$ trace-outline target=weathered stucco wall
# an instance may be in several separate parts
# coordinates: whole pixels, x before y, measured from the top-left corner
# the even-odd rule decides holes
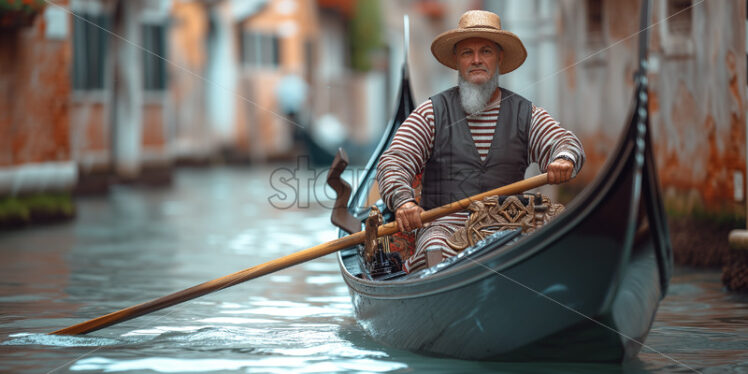
[[[0,29],[0,168],[22,164],[55,161],[67,161],[71,159],[69,132],[70,121],[69,115],[71,43],[69,39],[60,39],[49,36],[46,31],[47,23],[43,14],[39,14],[31,26],[17,29]],[[67,1],[61,1],[60,4],[66,5]]]
[[[741,1],[694,2],[694,7],[674,16],[667,0],[654,0],[650,52],[650,104],[652,131],[659,174],[668,209],[687,214],[697,211],[731,215],[745,215],[746,46],[745,35],[746,3]],[[591,1],[565,0],[559,3],[559,56],[564,68],[560,78],[560,120],[581,137],[589,160],[576,182],[579,187],[592,180],[610,154],[624,124],[631,102],[632,76],[636,67],[636,47],[640,1],[630,2],[602,0],[600,23],[596,30],[594,14],[588,12]]]
[[[279,66],[253,66],[242,62],[240,68],[240,90],[242,97],[235,97],[238,113],[235,124],[236,139],[235,144],[239,151],[250,155],[252,159],[260,161],[264,159],[287,156],[292,150],[292,138],[295,125],[290,123],[281,109],[277,99],[277,84],[285,75],[292,74],[304,78],[305,44],[316,42],[319,32],[317,10],[312,0],[289,2],[271,0],[255,14],[238,24],[237,30],[241,32],[258,32],[278,36]]]

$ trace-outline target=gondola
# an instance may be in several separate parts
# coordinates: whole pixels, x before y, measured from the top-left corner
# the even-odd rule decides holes
[[[642,26],[639,43],[639,64],[628,121],[614,151],[594,180],[555,219],[532,234],[519,236],[516,232],[499,233],[432,268],[411,274],[398,273],[385,276],[372,276],[361,263],[360,248],[352,247],[339,252],[337,257],[343,277],[350,291],[356,317],[362,327],[376,340],[388,346],[427,355],[475,360],[526,361],[620,362],[638,353],[649,331],[660,301],[666,293],[672,269],[672,252],[651,145],[646,74],[647,28]],[[407,68],[404,63],[398,106],[393,119],[367,166],[367,171],[350,199],[342,197],[349,225],[360,226],[377,195],[374,176],[377,161],[392,139],[397,128],[414,108]],[[648,4],[645,0],[641,14],[642,25],[648,25]],[[386,208],[380,199],[376,204],[387,215]]]

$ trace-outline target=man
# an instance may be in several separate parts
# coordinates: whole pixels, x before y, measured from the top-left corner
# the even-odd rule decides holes
[[[531,162],[537,162],[541,170],[548,173],[549,184],[563,183],[574,177],[585,161],[581,143],[572,133],[562,128],[544,109],[535,106],[526,99],[508,90],[499,87],[499,75],[513,71],[523,63],[527,54],[522,42],[515,34],[501,29],[499,15],[485,11],[468,11],[461,17],[457,28],[441,34],[432,42],[431,51],[439,62],[458,71],[458,86],[433,96],[414,110],[398,130],[390,146],[383,154],[378,165],[377,178],[383,200],[395,214],[399,229],[404,232],[417,230],[415,254],[405,262],[405,270],[411,272],[425,266],[425,252],[433,248],[439,249],[445,258],[456,254],[445,242],[465,221],[468,213],[462,212],[441,218],[424,227],[420,219],[420,212],[523,179],[526,168]],[[422,173],[422,191],[420,205],[416,204],[415,193],[412,186],[416,176]]]

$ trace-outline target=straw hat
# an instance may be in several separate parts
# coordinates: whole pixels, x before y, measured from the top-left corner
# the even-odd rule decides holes
[[[458,28],[443,33],[436,37],[432,43],[431,48],[433,54],[439,62],[453,69],[458,70],[457,57],[454,52],[454,45],[463,40],[474,37],[484,38],[498,43],[503,49],[504,56],[499,68],[500,74],[505,74],[514,70],[522,64],[527,56],[526,50],[520,39],[515,34],[501,29],[500,19],[498,15],[488,11],[472,10],[464,13],[459,20]]]

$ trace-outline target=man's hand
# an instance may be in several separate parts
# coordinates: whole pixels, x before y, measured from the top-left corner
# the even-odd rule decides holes
[[[395,213],[396,221],[401,232],[410,232],[423,226],[420,215],[424,210],[418,205],[411,201],[400,206]]]
[[[571,179],[574,167],[573,162],[562,158],[557,158],[551,163],[547,166],[548,182],[551,184],[558,184],[563,183]]]

